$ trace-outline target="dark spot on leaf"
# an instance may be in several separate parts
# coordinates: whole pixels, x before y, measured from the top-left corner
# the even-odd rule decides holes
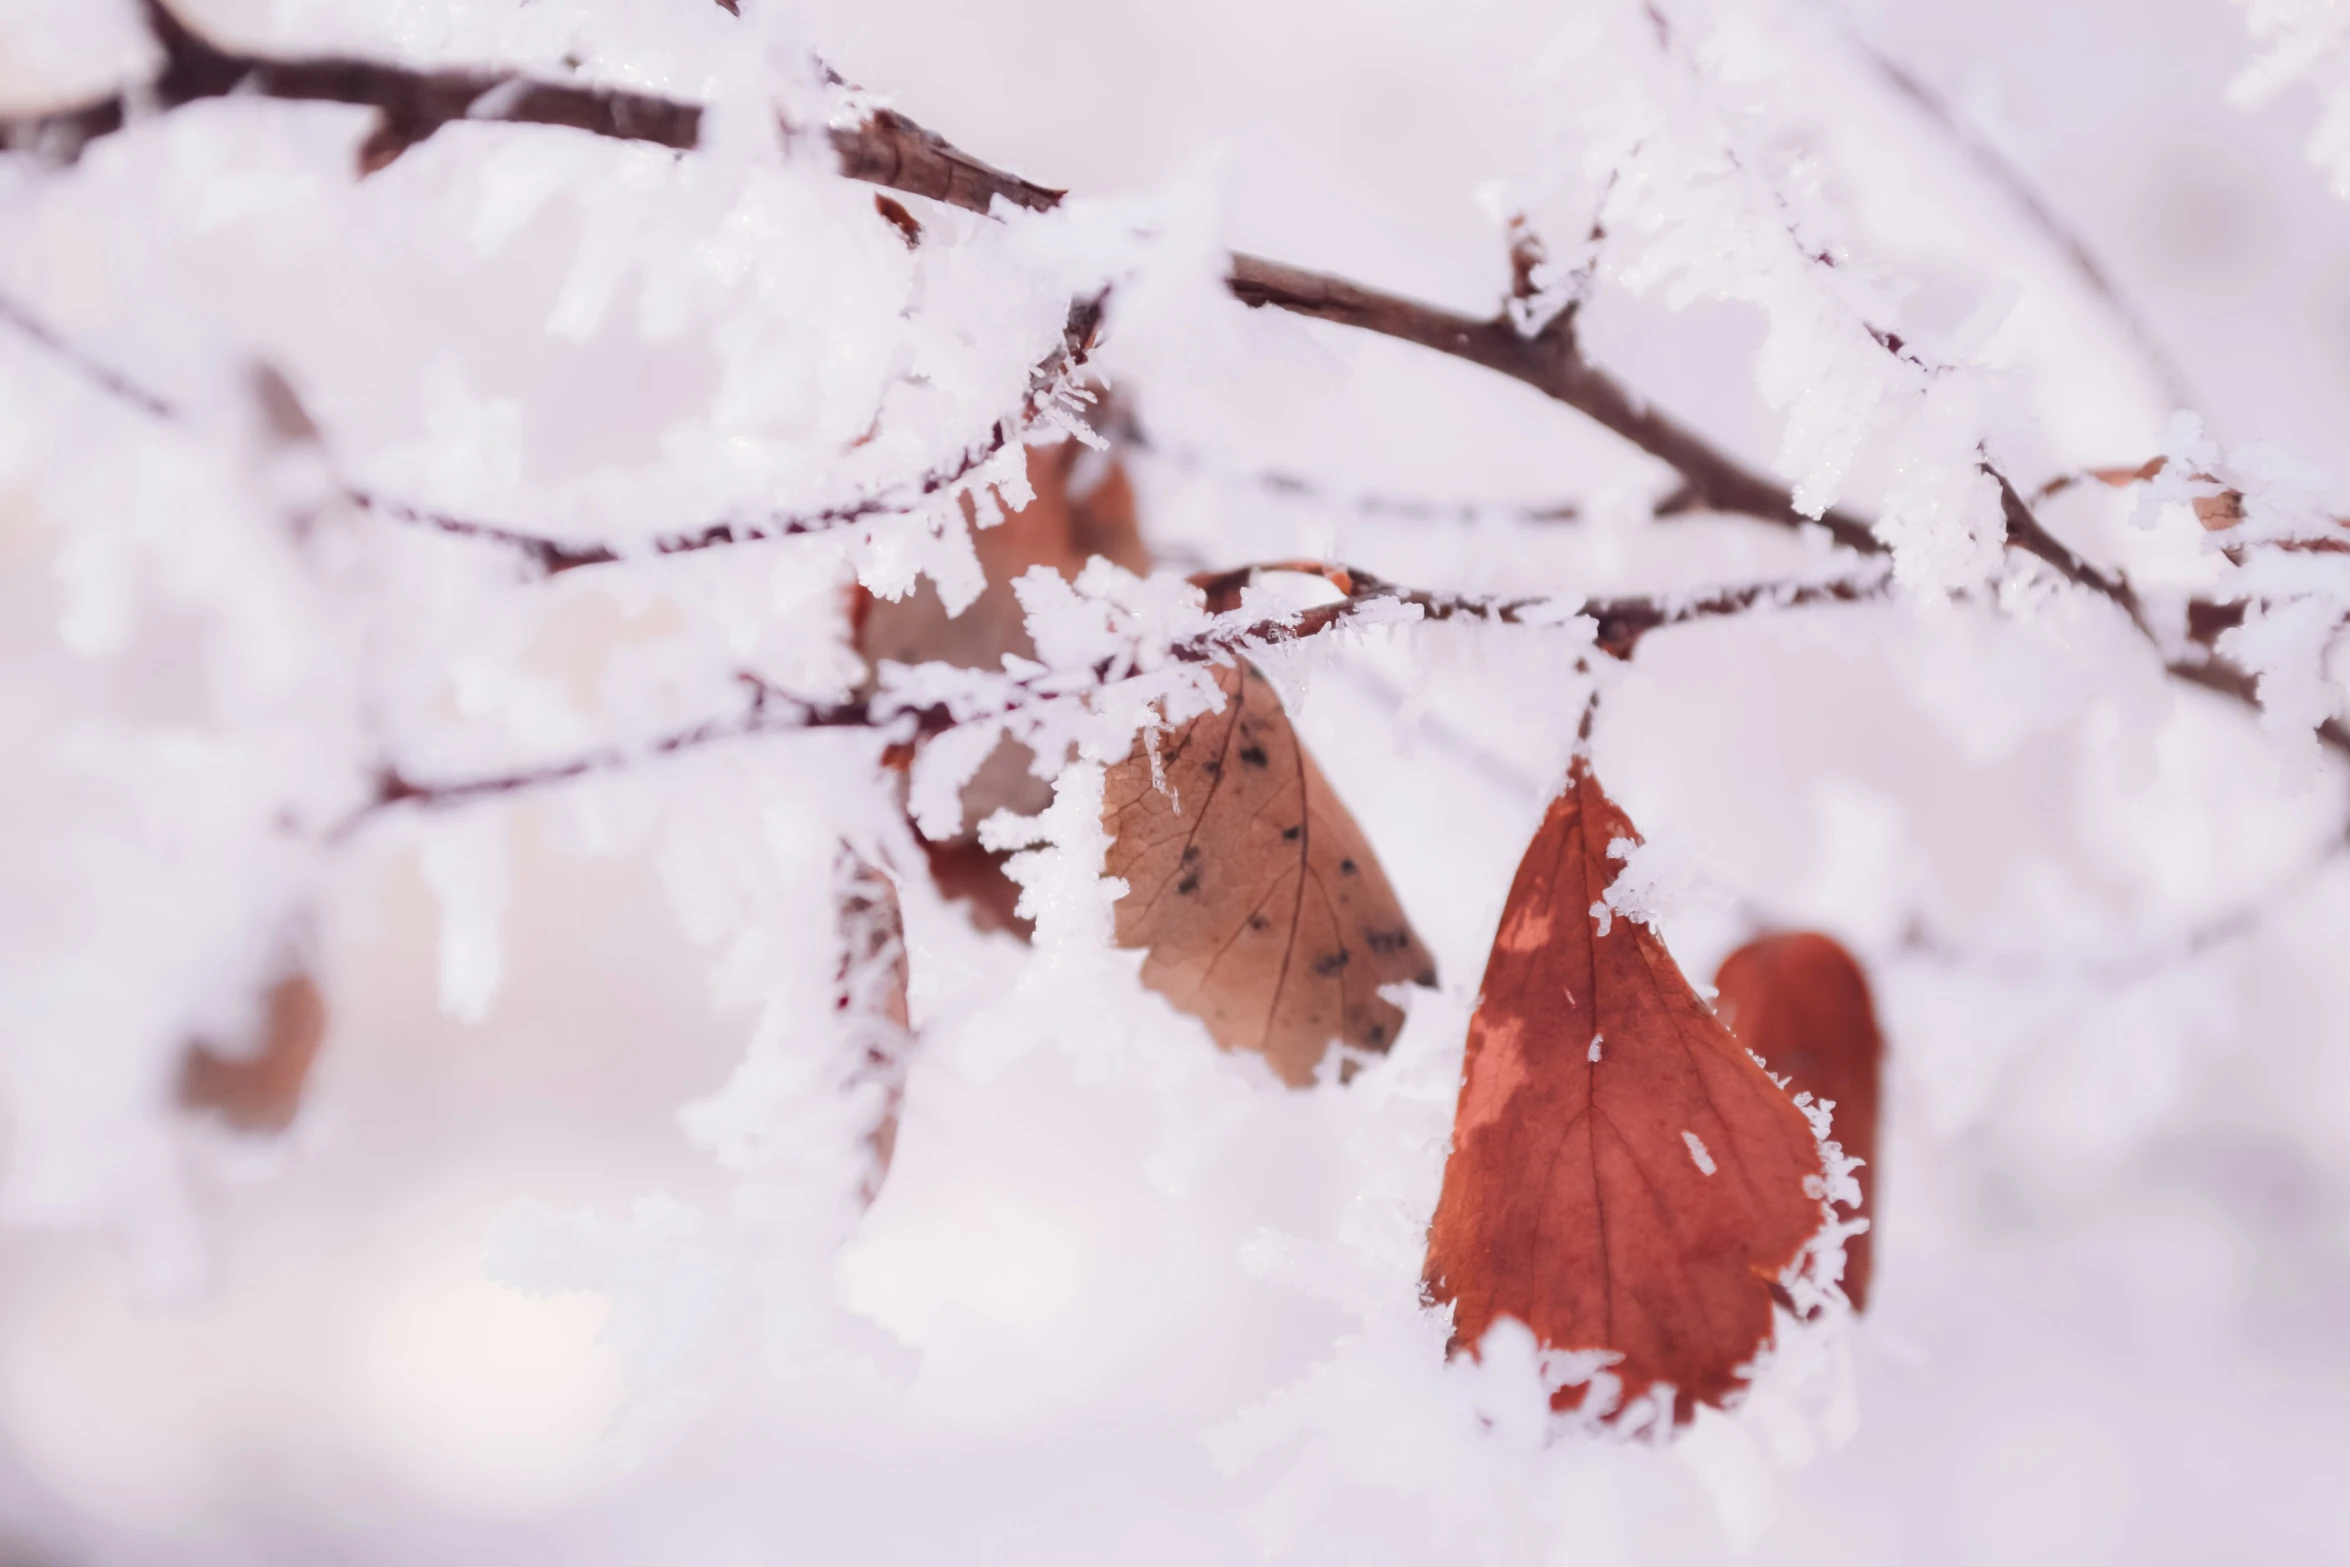
[[[1200,852],[1197,844],[1186,846],[1181,855],[1182,862],[1188,864],[1198,859]]]
[[[1220,762],[1210,761],[1204,764],[1204,771],[1212,778],[1220,776],[1221,766]]]
[[[1300,835],[1302,824],[1289,827],[1283,830],[1282,836],[1285,841],[1296,841]]]
[[[1176,889],[1179,895],[1188,895],[1196,892],[1198,888],[1198,880],[1196,876],[1186,876],[1178,884]]]
[[[1410,944],[1409,930],[1400,929],[1393,931],[1367,931],[1366,939],[1373,952],[1383,955],[1389,955],[1406,949]]]
[[[1268,766],[1268,755],[1260,746],[1252,744],[1243,748],[1239,756],[1245,765],[1260,768]]]
[[[1356,863],[1350,858],[1341,859],[1339,869],[1342,875],[1353,875],[1357,873]]]
[[[1347,967],[1352,956],[1347,949],[1342,948],[1337,951],[1316,961],[1314,965],[1316,973],[1326,977],[1335,976]]]
[[[1425,970],[1415,979],[1414,983],[1422,987],[1433,988],[1438,984],[1436,972],[1432,967]]]
[[[1269,928],[1270,922],[1261,914],[1251,916],[1248,922],[1249,928],[1253,931],[1261,932]]]
[[[1380,1023],[1372,1023],[1368,1029],[1366,1037],[1369,1043],[1374,1046],[1383,1045],[1386,1041],[1387,1034],[1385,1025]]]

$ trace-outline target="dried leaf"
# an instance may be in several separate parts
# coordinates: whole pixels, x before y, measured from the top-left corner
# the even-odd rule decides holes
[[[209,1042],[196,1041],[183,1059],[178,1087],[178,1102],[187,1109],[213,1112],[239,1131],[280,1132],[293,1121],[325,1031],[327,1014],[317,987],[307,974],[296,973],[280,981],[271,991],[264,1033],[257,1050],[249,1054],[224,1054]]]
[[[1669,1384],[1676,1422],[1735,1393],[1747,1366],[1770,1339],[1780,1279],[1822,1224],[1820,1153],[1806,1118],[1697,997],[1656,935],[1642,923],[1614,915],[1603,930],[1592,912],[1616,874],[1608,847],[1635,832],[1580,759],[1516,871],[1469,1034],[1453,1141],[1432,1230],[1425,1279],[1431,1298],[1454,1305],[1454,1348],[1473,1351],[1497,1317],[1519,1319],[1551,1350],[1613,1352],[1621,1399],[1609,1416]],[[1558,1410],[1580,1406],[1590,1387],[1570,1384],[1553,1395]]]
[[[1097,554],[1138,572],[1150,564],[1138,532],[1132,488],[1116,462],[1069,440],[1056,448],[1029,448],[1026,461],[1035,499],[991,528],[974,530],[974,545],[988,585],[960,616],[949,617],[934,587],[926,581],[902,601],[877,600],[860,593],[850,612],[854,635],[868,663],[944,661],[961,667],[999,669],[1006,653],[1033,659],[1035,650],[1011,584],[1033,566],[1044,565],[1071,579]],[[976,844],[976,825],[999,808],[1031,816],[1051,805],[1052,784],[1034,776],[1032,751],[1004,737],[961,791],[962,827],[929,848],[942,895],[968,902],[981,929],[1010,929],[1026,938],[1029,924],[1010,912],[1020,890],[1002,873],[1003,856],[984,853]]]
[[[1148,734],[1106,778],[1104,817],[1113,839],[1106,868],[1130,887],[1115,909],[1118,944],[1148,950],[1142,980],[1203,1021],[1223,1047],[1262,1052],[1285,1083],[1310,1084],[1332,1038],[1362,1050],[1385,1052],[1397,1034],[1404,1014],[1377,990],[1395,982],[1436,983],[1432,959],[1411,928],[1368,842],[1299,740],[1264,675],[1246,664],[1217,671],[1226,705],[1185,724],[1160,747],[1163,784],[1154,779]]]
[[[1004,868],[1013,851],[992,851],[975,842],[935,843],[924,840],[922,844],[937,890],[946,901],[965,903],[972,922],[979,930],[1009,932],[1024,941],[1033,939],[1034,922],[1016,911],[1020,887],[1010,879]]]
[[[1054,448],[1031,447],[1026,458],[1034,500],[992,527],[973,529],[973,545],[986,579],[985,589],[959,616],[949,616],[933,584],[925,580],[902,600],[871,600],[861,614],[859,648],[870,663],[940,661],[967,668],[999,669],[1006,653],[1033,660],[1035,653],[1012,582],[1040,564],[1071,580],[1096,553],[1136,571],[1148,568],[1135,523],[1132,492],[1120,467],[1070,440]]]
[[[1822,934],[1800,933],[1768,936],[1744,946],[1724,961],[1716,978],[1716,1012],[1740,1040],[1775,1073],[1788,1077],[1792,1089],[1833,1105],[1832,1134],[1844,1153],[1864,1162],[1855,1173],[1863,1195],[1859,1213],[1875,1224],[1875,1171],[1883,1045],[1867,982],[1859,965],[1842,946]],[[1872,1272],[1871,1232],[1865,1230],[1846,1239],[1843,1288],[1855,1311],[1865,1308]]]
[[[850,1085],[879,1084],[883,1105],[867,1140],[875,1161],[861,1194],[868,1205],[875,1198],[892,1162],[912,1042],[908,1005],[908,961],[899,899],[890,878],[843,846],[835,870],[837,927],[842,947],[836,1004],[862,1053]]]

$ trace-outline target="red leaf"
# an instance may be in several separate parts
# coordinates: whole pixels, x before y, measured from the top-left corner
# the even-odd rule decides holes
[[[1768,936],[1744,946],[1723,962],[1716,979],[1716,1013],[1771,1070],[1790,1079],[1791,1089],[1833,1104],[1832,1135],[1845,1154],[1864,1162],[1855,1173],[1863,1197],[1859,1212],[1875,1223],[1875,1170],[1883,1043],[1862,969],[1846,950],[1824,934],[1800,933]],[[1871,1231],[1863,1231],[1846,1239],[1843,1288],[1856,1312],[1865,1306],[1872,1272]]]
[[[1425,1280],[1432,1299],[1454,1304],[1454,1349],[1473,1351],[1497,1317],[1517,1318],[1549,1349],[1614,1351],[1622,1399],[1609,1416],[1669,1383],[1676,1422],[1690,1419],[1698,1402],[1722,1405],[1771,1335],[1778,1282],[1822,1224],[1820,1151],[1806,1118],[1698,998],[1652,930],[1618,915],[1603,934],[1590,912],[1615,876],[1608,845],[1636,834],[1580,759],[1517,869],[1469,1033],[1453,1145],[1433,1223]],[[1590,1389],[1580,1384],[1557,1390],[1554,1408],[1575,1409]]]

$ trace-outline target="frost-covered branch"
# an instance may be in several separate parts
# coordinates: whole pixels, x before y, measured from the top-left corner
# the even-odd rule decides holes
[[[1505,312],[1483,321],[1331,275],[1237,254],[1227,283],[1236,297],[1253,307],[1267,305],[1408,341],[1496,370],[1575,408],[1671,466],[1684,482],[1668,507],[1723,511],[1790,528],[1813,522],[1795,508],[1790,491],[1744,467],[1691,430],[1648,407],[1612,377],[1583,359],[1569,331],[1550,327],[1528,339]],[[1981,469],[1998,484],[2008,546],[2035,557],[2070,582],[2110,601],[2151,643],[2156,640],[2127,577],[2089,561],[2051,534],[2006,475],[1985,460]],[[2257,676],[2214,652],[2201,659],[2164,659],[2171,677],[2260,711]],[[1886,555],[1888,549],[1859,518],[1832,508],[1815,520],[1843,545],[1865,555]],[[2206,649],[2219,632],[2243,618],[2242,606],[2198,600],[2189,605],[2189,626]],[[2350,757],[2350,727],[2330,718],[2316,730],[2322,742]]]
[[[644,762],[746,739],[817,729],[875,729],[898,741],[933,737],[972,721],[998,721],[1026,710],[1088,700],[1140,673],[1177,664],[1225,663],[1256,650],[1347,629],[1457,620],[1558,627],[1581,618],[1593,623],[1593,644],[1616,658],[1628,657],[1644,634],[1664,627],[1759,612],[1880,599],[1890,579],[1883,573],[1817,583],[1775,582],[1664,597],[1627,596],[1588,600],[1457,595],[1401,586],[1355,568],[1320,562],[1282,560],[1193,577],[1211,621],[1195,633],[1151,644],[1137,641],[1076,671],[1035,666],[1001,675],[940,663],[891,667],[881,691],[871,698],[824,702],[802,699],[747,671],[737,677],[749,694],[742,707],[631,746],[613,746],[514,771],[435,781],[420,779],[396,763],[377,769],[373,795],[326,836],[338,843],[371,819],[394,808],[448,809],[626,770]],[[1241,589],[1267,572],[1318,576],[1340,591],[1341,598],[1300,610],[1250,617],[1241,613]]]
[[[1343,278],[1246,254],[1234,254],[1226,283],[1236,298],[1253,307],[1270,306],[1412,342],[1493,369],[1564,403],[1669,465],[1680,478],[1681,488],[1660,510],[1713,510],[1743,515],[1789,528],[1818,524],[1839,543],[1864,555],[1888,553],[1863,520],[1833,507],[1816,519],[1798,512],[1786,488],[1744,466],[1688,428],[1655,410],[1581,354],[1565,313],[1529,337],[1506,311],[1481,320],[1365,286]]]
[[[1275,469],[1229,470],[1200,449],[1166,442],[1142,424],[1126,404],[1108,399],[1100,410],[1094,426],[1122,453],[1134,453],[1219,484],[1253,489],[1331,509],[1352,511],[1365,516],[1412,522],[1473,523],[1490,520],[1537,524],[1562,524],[1580,521],[1584,508],[1574,501],[1528,504],[1502,504],[1372,492],[1343,492],[1299,473]]]
[[[814,511],[754,520],[727,520],[663,535],[640,547],[620,547],[594,542],[570,542],[523,530],[419,508],[353,486],[344,492],[352,505],[396,523],[497,545],[523,556],[542,576],[648,556],[674,555],[827,531],[881,516],[902,515],[917,509],[923,501],[955,490],[1020,436],[1044,408],[1066,401],[1096,342],[1102,317],[1104,295],[1073,302],[1059,343],[1034,367],[1017,422],[997,419],[985,438],[948,463],[869,496]]]
[[[602,748],[556,762],[501,773],[438,781],[413,778],[400,766],[388,765],[377,770],[373,796],[328,833],[328,842],[340,842],[368,820],[392,808],[446,809],[528,792],[597,775],[618,772],[650,760],[743,739],[823,728],[864,728],[877,726],[872,706],[862,700],[828,704],[796,700],[757,676],[743,675],[751,697],[738,712],[706,720],[636,745]]]
[[[1265,619],[1241,631],[1171,647],[1174,658],[1209,656],[1241,643],[1266,645],[1297,640],[1354,623],[1469,620],[1521,625],[1559,625],[1580,617],[1595,623],[1594,644],[1616,658],[1628,658],[1644,634],[1663,627],[1760,611],[1875,600],[1885,596],[1891,579],[1884,573],[1813,583],[1772,582],[1681,595],[1616,597],[1578,601],[1570,597],[1485,597],[1432,592],[1391,583],[1357,568],[1320,562],[1293,561],[1258,564],[1194,577],[1213,607],[1237,604],[1241,588],[1263,573],[1301,573],[1321,577],[1343,596],[1300,612],[1294,619]],[[1399,617],[1398,606],[1418,613]]]
[[[332,103],[374,109],[380,118],[359,152],[362,171],[379,169],[449,124],[466,121],[559,126],[613,139],[691,151],[701,142],[702,105],[625,89],[536,80],[509,70],[418,70],[387,62],[340,56],[280,56],[231,49],[198,31],[161,0],[141,0],[141,13],[163,60],[153,76],[97,99],[60,109],[0,117],[0,145],[70,162],[90,143],[120,131],[144,116],[234,94],[296,102]],[[999,196],[1017,206],[1043,211],[1057,204],[1063,193],[996,170],[894,111],[882,109],[852,125],[826,128],[846,175],[984,213]]]
[[[381,120],[362,152],[362,167],[377,167],[456,119],[546,124],[687,150],[699,144],[702,109],[698,105],[622,90],[535,81],[511,72],[426,71],[350,58],[265,56],[230,50],[195,31],[159,0],[142,0],[142,10],[164,60],[152,79],[89,104],[0,121],[0,142],[62,159],[129,124],[135,115],[231,94],[372,107]],[[1857,554],[1889,553],[1864,519],[1834,507],[1809,517],[1786,487],[1749,468],[1645,401],[1581,354],[1569,310],[1533,330],[1508,308],[1481,320],[1264,257],[1235,254],[1226,282],[1237,298],[1413,342],[1510,376],[1579,411],[1668,465],[1682,482],[1659,512],[1716,510],[1794,529],[1814,523]],[[827,132],[846,176],[986,212],[998,196],[1036,212],[1057,207],[1063,193],[993,169],[904,117],[884,109]],[[2046,530],[2015,485],[1986,460],[1981,469],[1998,484],[2008,547],[2030,554],[2072,583],[2107,599],[2159,648],[2128,579],[2087,560]],[[2258,708],[2258,676],[2216,652],[2215,640],[2245,618],[2242,606],[2197,602],[2187,611],[2191,637],[2209,656],[2164,661],[2171,676]],[[356,498],[387,516],[520,549],[548,573],[621,558],[606,545],[573,546],[482,523],[393,506],[371,495]],[[672,536],[654,545],[656,554],[709,547],[852,521],[888,506],[875,500],[773,525],[720,524]],[[83,358],[20,311],[7,320],[110,392],[156,413],[170,405]],[[2350,756],[2350,730],[2330,718],[2317,729],[2325,743]],[[931,475],[924,493],[953,484],[954,476]],[[1878,337],[1888,354],[1903,355],[1900,340]]]

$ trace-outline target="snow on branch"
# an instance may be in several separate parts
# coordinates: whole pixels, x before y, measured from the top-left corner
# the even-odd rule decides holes
[[[700,145],[704,106],[652,94],[539,80],[502,70],[422,70],[352,57],[266,55],[229,49],[196,30],[162,0],[140,0],[143,19],[164,60],[154,77],[81,105],[0,119],[0,144],[69,163],[91,142],[119,132],[142,116],[234,94],[297,102],[331,103],[374,109],[380,118],[360,150],[362,172],[380,169],[448,124],[465,121],[556,126],[689,152]],[[847,176],[985,213],[997,196],[1029,210],[1049,210],[1064,193],[997,171],[896,112],[881,108],[855,124],[825,130]]]
[[[1064,405],[1075,395],[1075,383],[1097,341],[1105,295],[1073,302],[1060,342],[1034,367],[1017,424],[998,418],[986,437],[952,461],[869,496],[809,512],[751,520],[726,520],[659,536],[642,550],[589,542],[574,543],[510,527],[419,508],[353,486],[344,493],[352,505],[393,522],[509,548],[522,556],[543,576],[636,558],[681,554],[822,532],[879,517],[911,514],[928,500],[960,488],[1029,428],[1043,410]]]
[[[1156,643],[1124,634],[1116,651],[1076,670],[1029,663],[997,674],[940,663],[884,667],[880,691],[868,698],[825,703],[796,697],[753,672],[737,674],[749,697],[738,712],[712,717],[633,746],[604,748],[550,763],[462,779],[421,781],[396,764],[378,768],[372,796],[326,836],[338,844],[373,817],[395,808],[447,809],[529,792],[739,740],[821,729],[883,730],[894,744],[1069,703],[1092,704],[1111,688],[1171,666],[1227,663],[1261,649],[1349,629],[1461,620],[1532,626],[1588,625],[1593,646],[1616,658],[1628,658],[1644,634],[1670,626],[1769,611],[1882,600],[1890,583],[1884,572],[1814,583],[1772,582],[1668,596],[1622,596],[1591,600],[1483,597],[1439,593],[1391,583],[1356,568],[1314,561],[1280,561],[1196,576],[1198,630]],[[1342,595],[1324,604],[1265,616],[1241,604],[1242,589],[1267,572],[1319,576]]]

